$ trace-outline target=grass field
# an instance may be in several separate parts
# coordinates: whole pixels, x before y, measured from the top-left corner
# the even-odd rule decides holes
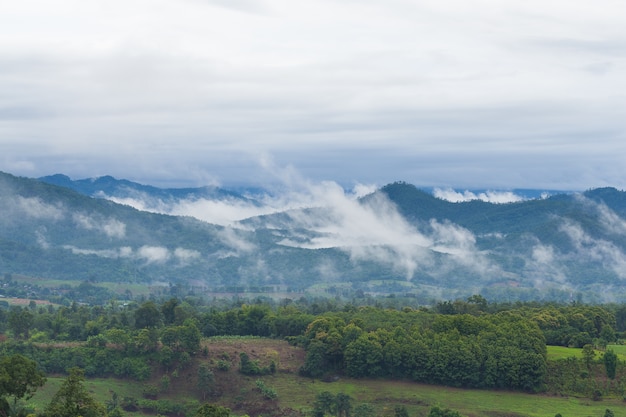
[[[393,410],[396,405],[404,405],[411,416],[425,416],[431,407],[437,405],[441,407],[453,409],[468,417],[553,417],[558,413],[570,417],[603,416],[606,409],[619,410],[624,408],[623,402],[617,400],[594,402],[588,399],[568,398],[561,398],[512,392],[498,391],[466,390],[396,381],[364,380],[342,379],[333,383],[315,382],[293,376],[279,376],[267,378],[267,384],[276,387],[282,406],[297,409],[311,407],[313,399],[319,392],[328,391],[335,393],[342,392],[350,395],[356,404],[367,403],[374,405],[379,415],[393,415]]]
[[[468,417],[553,417],[559,412],[565,417],[602,417],[606,409],[612,409],[616,416],[624,415],[625,403],[619,399],[606,399],[596,402],[586,398],[557,397],[502,391],[469,390],[419,384],[405,381],[376,380],[341,378],[331,383],[298,376],[297,371],[305,357],[302,350],[289,345],[283,341],[254,338],[235,338],[221,337],[203,341],[210,351],[207,358],[196,357],[198,361],[209,361],[220,358],[229,357],[232,361],[232,368],[226,372],[215,370],[215,377],[221,396],[208,400],[233,409],[233,415],[242,415],[249,412],[252,417],[269,413],[253,413],[251,407],[264,403],[268,407],[299,410],[310,410],[318,393],[325,391],[336,393],[342,392],[352,397],[354,406],[364,403],[372,405],[379,417],[394,417],[394,406],[404,405],[411,417],[425,417],[432,406],[453,409]],[[156,372],[151,381],[140,383],[115,379],[88,379],[85,385],[95,398],[102,403],[110,399],[113,391],[120,397],[141,398],[144,383],[158,384],[161,375]],[[279,358],[278,372],[273,375],[258,377],[243,376],[238,371],[238,352],[247,352],[252,359],[264,361],[270,357]],[[183,402],[193,399],[199,400],[195,393],[195,380],[196,364],[185,373],[172,380],[170,389],[158,397]],[[30,403],[40,409],[50,401],[63,379],[59,377],[49,377],[46,386],[38,391]],[[261,379],[278,393],[277,404],[262,398],[255,388],[255,379]],[[549,356],[553,358],[580,355],[580,349],[573,349],[549,347]],[[125,413],[129,417],[137,417],[145,415],[140,413]]]
[[[553,417],[559,412],[565,417],[602,417],[607,408],[612,409],[618,417],[619,411],[624,409],[624,402],[617,400],[605,400],[598,402],[580,398],[566,398],[501,391],[466,390],[396,381],[341,379],[335,382],[329,383],[299,377],[293,374],[282,373],[260,378],[267,384],[278,391],[279,407],[297,410],[310,410],[317,394],[324,391],[335,393],[343,392],[351,396],[355,406],[362,403],[368,403],[374,406],[378,416],[393,416],[394,406],[404,405],[411,417],[426,416],[431,407],[437,405],[441,407],[453,409],[468,417]],[[111,391],[115,391],[120,397],[127,396],[141,398],[141,385],[133,382],[111,379],[89,379],[85,385],[95,398],[103,403],[111,397]],[[46,386],[37,393],[30,403],[40,409],[53,397],[63,378],[50,378]],[[245,394],[254,390],[252,381],[243,377],[239,392]],[[130,417],[144,416],[140,413],[125,413]]]
[[[119,398],[128,397],[141,398],[142,388],[142,384],[132,381],[109,378],[97,378],[86,380],[84,386],[97,401],[104,403],[112,398],[113,391],[118,394]],[[38,390],[31,400],[28,403],[40,412],[51,400],[64,380],[64,377],[48,377],[46,385]],[[132,413],[124,412],[128,417],[143,416],[141,413]]]
[[[582,352],[582,348],[572,348],[560,346],[547,346],[547,356],[548,360],[552,360],[565,359],[571,357],[575,357],[579,359],[583,359]]]
[[[619,357],[620,355],[622,360],[626,359],[626,345],[617,345],[613,344],[611,345],[607,345],[606,350],[610,349],[614,351],[618,356]]]
[[[548,360],[552,360],[565,359],[569,357],[575,357],[579,359],[583,359],[582,352],[582,348],[573,348],[558,346],[547,346],[547,354]],[[611,349],[617,354],[619,361],[626,361],[626,345],[607,345],[606,350]],[[595,359],[598,360],[602,357],[604,351],[599,350],[595,350],[596,355]]]

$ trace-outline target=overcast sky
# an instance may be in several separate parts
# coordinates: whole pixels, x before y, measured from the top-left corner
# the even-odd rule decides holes
[[[500,189],[527,188],[578,190],[608,185],[626,189],[626,9],[622,0],[471,0],[57,0],[0,1],[0,171],[32,177],[62,172],[76,179],[108,174],[150,184],[165,186],[262,183],[291,170],[312,181],[332,180],[342,184],[380,184],[402,180],[421,186]]]

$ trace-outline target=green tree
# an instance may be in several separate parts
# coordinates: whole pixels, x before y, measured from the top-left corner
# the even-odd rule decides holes
[[[30,330],[32,328],[34,320],[33,314],[27,309],[17,306],[12,308],[9,314],[8,325],[13,334],[16,339],[28,339]]]
[[[352,406],[351,398],[349,395],[342,393],[338,393],[335,397],[335,409],[337,417],[350,417],[350,413]]]
[[[376,376],[380,376],[382,371],[383,355],[383,349],[375,333],[368,333],[360,336],[346,347],[345,352],[346,369],[349,375],[353,377]]]
[[[587,369],[590,369],[594,359],[596,355],[596,353],[592,345],[591,344],[587,344],[585,345],[584,345],[582,350],[583,360]]]
[[[314,405],[314,415],[317,417],[323,417],[327,413],[334,413],[336,404],[335,400],[335,396],[331,393],[327,391],[323,391],[317,395]]]
[[[191,354],[195,354],[200,348],[201,334],[194,320],[192,319],[186,319],[180,328],[179,332],[180,342],[183,348],[184,349]]]
[[[203,400],[205,400],[207,395],[211,393],[213,382],[214,384],[214,375],[207,363],[203,363],[199,365],[197,375],[197,386],[202,394]]]
[[[152,328],[157,327],[161,324],[160,312],[154,302],[150,301],[147,301],[140,306],[134,313],[135,321],[135,328],[137,329]]]
[[[166,325],[170,325],[174,324],[176,319],[175,312],[176,307],[181,303],[177,298],[172,298],[161,305],[161,312],[163,316]]]
[[[614,414],[612,410],[608,409],[606,409],[604,415],[604,417],[614,417]]]
[[[82,369],[78,368],[72,368],[68,376],[61,385],[58,391],[45,409],[43,415],[45,417],[106,417],[106,408],[94,399],[83,385],[84,379],[84,373]]]
[[[46,379],[44,373],[37,368],[37,364],[33,361],[19,354],[9,356],[5,356],[0,359],[0,413],[5,415],[11,404],[7,401],[6,397],[12,397],[12,407],[16,405],[17,401],[23,398],[28,399],[34,394],[37,389],[45,384]]]
[[[326,352],[326,347],[324,343],[317,339],[312,339],[307,348],[305,362],[301,369],[301,373],[306,376],[309,376],[314,378],[318,378],[324,375],[329,369],[329,367],[325,352]]]
[[[618,358],[617,357],[613,350],[609,349],[605,353],[603,357],[603,361],[604,363],[607,376],[611,379],[614,379],[616,374],[616,370]]]

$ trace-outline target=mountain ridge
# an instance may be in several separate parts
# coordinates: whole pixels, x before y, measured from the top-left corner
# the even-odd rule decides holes
[[[41,277],[110,282],[169,282],[215,290],[232,286],[279,288],[291,291],[315,293],[333,288],[345,294],[401,294],[426,300],[445,299],[479,293],[494,299],[570,299],[573,293],[583,294],[588,301],[626,298],[619,293],[626,288],[626,193],[610,187],[516,202],[495,204],[477,200],[457,203],[443,200],[411,184],[400,182],[389,184],[359,199],[334,197],[323,204],[252,217],[223,227],[187,216],[178,216],[142,211],[88,194],[94,188],[84,187],[82,193],[45,180],[27,179],[0,172],[0,210],[5,214],[0,223],[0,273],[17,273]],[[104,183],[125,184],[111,177],[101,177],[99,191]],[[54,176],[53,181],[62,184],[68,177]]]

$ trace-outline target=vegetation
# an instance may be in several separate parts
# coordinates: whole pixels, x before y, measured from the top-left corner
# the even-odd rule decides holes
[[[624,397],[625,366],[619,352],[625,329],[617,319],[623,308],[618,305],[592,306],[576,304],[564,305],[527,303],[505,304],[489,303],[478,295],[464,300],[440,303],[430,307],[394,309],[330,302],[252,300],[248,303],[207,303],[195,298],[164,298],[124,304],[52,306],[14,306],[0,311],[4,318],[4,337],[0,347],[0,403],[6,415],[35,414],[41,416],[114,416],[143,413],[177,416],[216,413],[261,415],[418,416],[458,416],[473,410],[439,399],[421,400],[415,404],[398,401],[385,411],[373,397],[359,392],[370,384],[407,383],[468,388],[516,390],[522,392],[580,396],[608,404]],[[114,377],[142,383],[142,393],[117,394],[118,388],[108,390],[109,396],[96,400],[85,386],[88,377]],[[309,379],[359,381],[359,390],[342,381],[333,386],[346,390],[309,390],[310,400],[298,397],[294,390]],[[46,402],[30,397],[45,383],[45,375],[66,375]],[[546,347],[546,339],[570,345]],[[290,351],[278,346],[282,338],[291,344]],[[564,406],[550,415],[565,411],[575,415]],[[582,339],[589,343],[576,349]],[[380,387],[371,393],[381,394]]]

